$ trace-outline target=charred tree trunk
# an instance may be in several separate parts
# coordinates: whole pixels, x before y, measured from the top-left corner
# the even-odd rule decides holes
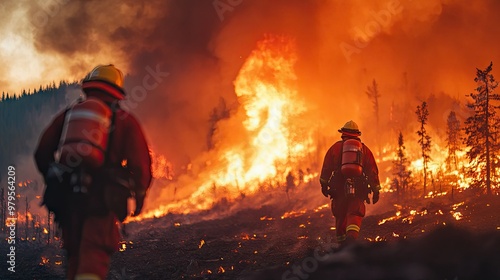
[[[25,204],[26,211],[25,214],[25,240],[28,240],[29,232],[29,211],[28,198],[26,195]]]
[[[491,169],[490,148],[490,140],[489,119],[489,92],[488,81],[489,80],[485,79],[486,100],[485,113],[485,124],[486,132],[485,130],[486,138],[485,148],[486,150],[486,184],[487,194],[491,196]]]
[[[51,226],[51,215],[50,211],[48,211],[47,228],[47,244],[50,244]]]

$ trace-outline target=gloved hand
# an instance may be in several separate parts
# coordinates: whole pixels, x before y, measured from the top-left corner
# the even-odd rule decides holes
[[[329,196],[329,186],[327,185],[322,185],[321,187],[321,191],[324,196],[327,197]]]
[[[135,197],[136,205],[135,210],[132,216],[138,216],[142,211],[143,206],[146,194],[145,192],[137,192],[135,193]]]
[[[379,198],[379,190],[374,190],[373,193],[372,199],[372,203],[375,204],[378,202]]]

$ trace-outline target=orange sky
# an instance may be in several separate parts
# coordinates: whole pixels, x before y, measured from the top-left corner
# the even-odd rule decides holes
[[[234,110],[239,106],[233,83],[246,58],[266,33],[281,34],[294,38],[297,46],[298,58],[295,70],[298,78],[299,95],[307,99],[310,119],[321,119],[329,130],[324,134],[336,137],[336,129],[351,118],[358,122],[367,136],[379,133],[373,130],[371,105],[365,94],[366,87],[376,78],[380,91],[381,120],[388,130],[395,128],[412,131],[410,120],[414,122],[414,107],[434,94],[437,100],[431,115],[436,131],[442,125],[455,99],[465,102],[465,95],[474,90],[475,67],[484,68],[493,60],[493,73],[498,73],[496,63],[500,63],[500,23],[496,13],[500,7],[500,1],[431,0],[321,1],[286,0],[268,1],[259,0],[177,1],[77,1],[55,0],[42,2],[7,0],[0,3],[0,10],[5,16],[0,24],[0,60],[4,66],[0,70],[0,89],[10,93],[18,93],[25,88],[34,88],[63,79],[71,81],[80,79],[97,64],[114,63],[127,74],[127,91],[134,93],[134,88],[143,86],[145,77],[157,70],[169,74],[157,78],[158,86],[148,90],[144,96],[132,98],[132,109],[146,126],[147,135],[157,150],[179,164],[188,162],[207,148],[208,117],[223,97],[229,109]],[[391,117],[400,121],[390,123]]]

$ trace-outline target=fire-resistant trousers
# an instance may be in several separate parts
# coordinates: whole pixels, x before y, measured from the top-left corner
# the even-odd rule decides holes
[[[62,235],[64,247],[67,252],[68,261],[67,270],[67,276],[69,280],[97,279],[102,280],[106,279],[108,272],[112,253],[118,250],[120,239],[120,233],[117,219],[113,213],[109,213],[104,216],[91,216],[84,218],[74,214],[69,225],[62,226]]]
[[[360,230],[362,219],[365,215],[365,207],[364,200],[353,196],[344,197],[336,198],[332,200],[332,214],[334,215],[335,219],[336,232],[337,242],[341,244],[348,240],[352,241],[357,239]]]

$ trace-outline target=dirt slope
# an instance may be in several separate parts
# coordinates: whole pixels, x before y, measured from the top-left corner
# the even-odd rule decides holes
[[[462,193],[452,200],[448,197],[416,200],[403,207],[386,203],[370,213],[364,220],[360,237],[361,244],[339,251],[333,239],[333,219],[328,205],[304,211],[298,207],[292,211],[289,203],[277,203],[227,214],[221,206],[197,215],[168,215],[160,218],[127,224],[126,230],[130,235],[124,239],[124,250],[114,255],[108,279],[327,279],[500,279],[499,263],[500,259],[500,196],[467,198],[468,194]],[[20,259],[15,274],[8,273],[4,263],[0,274],[0,279],[64,279],[64,252],[55,244],[47,245],[35,242],[22,242],[16,249]],[[0,246],[2,252],[6,252],[7,246],[5,241]]]

